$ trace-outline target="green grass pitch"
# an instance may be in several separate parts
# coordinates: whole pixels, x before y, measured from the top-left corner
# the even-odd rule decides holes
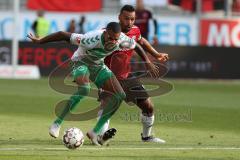
[[[174,86],[174,90],[166,95],[152,98],[155,105],[155,112],[156,118],[154,128],[154,135],[160,137],[168,142],[163,145],[140,142],[141,125],[138,119],[139,111],[137,107],[129,107],[124,103],[119,110],[113,117],[111,121],[111,127],[117,128],[118,132],[116,136],[109,146],[105,146],[100,148],[92,146],[86,137],[85,142],[83,147],[76,150],[67,150],[63,145],[61,139],[52,139],[48,134],[48,127],[55,118],[54,111],[55,104],[61,100],[69,98],[69,96],[58,93],[49,88],[47,79],[39,80],[0,80],[0,160],[48,160],[52,159],[56,160],[91,159],[97,160],[102,159],[132,159],[137,160],[141,159],[186,160],[240,160],[240,81],[236,81],[178,80],[169,80]],[[65,122],[62,127],[61,136],[64,129],[73,126],[80,128],[85,133],[95,125],[96,118],[88,121],[72,122]],[[98,106],[97,100],[88,98],[84,100],[79,106],[77,112],[87,111],[90,106]]]

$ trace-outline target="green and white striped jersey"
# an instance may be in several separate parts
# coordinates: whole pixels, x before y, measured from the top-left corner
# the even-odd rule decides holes
[[[116,45],[112,46],[111,45],[106,47],[106,44],[104,44],[104,39],[103,32],[106,30],[97,30],[99,31],[95,31],[89,32],[85,34],[77,34],[73,33],[71,36],[70,40],[71,44],[78,45],[78,49],[76,50],[71,58],[72,61],[82,61],[86,63],[97,64],[101,64],[104,62],[104,58],[109,55],[116,51],[131,50],[135,48],[136,44],[136,42],[132,39],[127,36],[123,33],[120,34],[120,37]],[[131,44],[126,47],[126,46],[119,44],[124,44],[125,42],[129,42],[126,44]]]

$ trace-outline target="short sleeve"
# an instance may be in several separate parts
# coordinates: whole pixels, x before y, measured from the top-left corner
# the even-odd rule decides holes
[[[71,44],[73,44],[83,47],[87,49],[91,49],[95,47],[100,43],[100,38],[103,31],[99,30],[101,31],[94,31],[83,34],[77,34],[73,33],[71,36],[70,40]]]
[[[136,42],[138,42],[142,39],[141,32],[139,28],[140,27],[138,27],[134,25],[130,31],[130,34],[127,36],[130,37],[134,38]]]
[[[141,33],[140,33],[137,38],[137,42],[139,42],[142,38]]]

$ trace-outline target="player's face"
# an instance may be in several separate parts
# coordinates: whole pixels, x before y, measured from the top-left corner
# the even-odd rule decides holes
[[[105,50],[109,51],[116,47],[116,46],[118,42],[118,40],[120,36],[121,32],[117,33],[112,32],[111,30],[107,30],[105,33],[105,42],[104,46]]]
[[[127,32],[133,27],[135,20],[135,12],[132,12],[124,11],[119,15],[119,19],[122,31],[126,33]]]
[[[117,43],[120,36],[120,33],[122,32],[116,33],[112,32],[114,31],[108,30],[106,32],[106,37],[105,42],[108,43],[106,42],[116,44]]]

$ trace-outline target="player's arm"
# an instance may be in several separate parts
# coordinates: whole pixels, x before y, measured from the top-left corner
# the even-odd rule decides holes
[[[142,47],[138,42],[140,42],[140,41],[139,39],[137,43],[134,39],[133,39],[125,36],[126,39],[120,43],[120,48],[124,50],[135,50],[137,53],[142,59],[144,61],[147,63],[151,63],[150,59],[149,59],[144,50]],[[143,38],[138,38],[141,39]]]
[[[141,46],[141,44],[140,46],[137,42],[136,45],[134,49],[136,52],[141,58],[141,59],[147,63],[151,63],[150,59],[149,59],[144,50]]]
[[[144,38],[142,37],[140,41],[139,42],[144,49],[146,51],[152,55],[153,57],[162,62],[166,62],[169,58],[168,54],[164,53],[160,53],[154,49],[152,45]]]
[[[156,77],[159,77],[159,71],[157,66],[153,64],[150,60],[141,46],[141,44],[140,46],[137,42],[136,45],[134,49],[141,58],[141,60],[142,58],[144,62],[145,60],[145,64],[148,71],[149,69],[151,76],[158,78]]]
[[[27,37],[33,41],[35,43],[43,44],[45,43],[52,42],[63,41],[70,42],[71,35],[72,33],[60,31],[59,32],[53,33],[41,38],[38,38],[30,33],[30,34],[27,35]]]
[[[132,50],[134,49],[138,54],[145,62],[146,67],[148,71],[150,71],[151,76],[155,77],[159,77],[159,72],[158,67],[153,64],[150,60],[146,54],[144,50],[141,46],[141,45],[137,43],[134,39],[128,38],[130,37],[125,36],[125,40],[122,41],[119,46],[120,48],[120,50]]]

